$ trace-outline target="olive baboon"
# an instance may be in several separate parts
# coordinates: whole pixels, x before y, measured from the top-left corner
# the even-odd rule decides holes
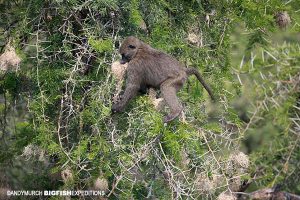
[[[128,66],[128,63],[122,64],[118,61],[112,63],[111,68],[112,75],[114,76],[117,82],[116,85],[116,91],[113,97],[113,102],[115,103],[119,101],[123,83],[124,82],[126,70]],[[155,89],[151,88],[149,88],[149,91],[148,91],[151,102],[154,106],[156,110],[162,110],[165,105],[164,99],[162,98],[157,98],[157,93]],[[146,93],[146,91],[142,91],[142,93]]]
[[[120,63],[123,64],[128,63],[127,71],[126,86],[124,94],[119,102],[113,104],[112,109],[113,112],[121,112],[132,98],[138,94],[138,91],[144,88],[151,88],[160,89],[163,97],[171,111],[168,115],[164,117],[164,122],[167,123],[178,117],[183,109],[176,95],[176,94],[183,86],[188,76],[194,74],[207,91],[214,101],[214,98],[211,90],[205,82],[198,71],[193,68],[186,68],[182,65],[173,57],[163,52],[157,50],[148,45],[137,38],[130,36],[124,40],[119,50],[122,57]]]

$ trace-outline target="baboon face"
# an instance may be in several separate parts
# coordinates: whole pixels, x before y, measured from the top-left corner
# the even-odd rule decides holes
[[[122,44],[119,51],[122,57],[120,63],[123,64],[124,64],[131,61],[135,56],[136,55],[140,45],[140,40],[132,36],[131,36],[127,38],[126,38]]]

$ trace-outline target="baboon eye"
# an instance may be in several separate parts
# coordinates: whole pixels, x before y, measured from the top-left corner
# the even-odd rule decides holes
[[[136,47],[132,45],[127,46],[131,49],[135,49]]]

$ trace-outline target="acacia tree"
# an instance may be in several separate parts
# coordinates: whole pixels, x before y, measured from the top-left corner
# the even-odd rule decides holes
[[[100,0],[90,1],[33,0],[29,1],[1,1],[1,43],[3,52],[7,51],[8,46],[13,46],[22,61],[18,70],[7,70],[1,74],[0,91],[4,100],[1,104],[1,142],[0,163],[6,177],[11,177],[13,181],[4,183],[9,187],[24,189],[80,189],[95,188],[105,190],[108,198],[126,199],[157,198],[161,199],[180,198],[207,198],[215,199],[218,194],[227,190],[232,193],[241,191],[243,182],[254,180],[260,187],[282,183],[290,192],[299,192],[298,186],[291,190],[291,186],[298,182],[289,177],[298,175],[299,145],[298,133],[299,83],[297,67],[299,63],[299,46],[287,45],[274,48],[268,41],[269,35],[276,30],[275,13],[298,10],[296,1],[283,2],[275,0],[259,2],[241,1],[203,1],[133,0],[129,1],[113,0]],[[198,68],[218,96],[218,104],[211,105],[204,91],[195,79],[191,79],[179,94],[185,108],[186,123],[177,120],[165,127],[161,120],[162,114],[152,107],[147,96],[138,97],[132,101],[124,113],[112,116],[110,110],[115,81],[110,72],[110,64],[118,58],[117,48],[122,38],[134,34],[154,47],[171,54],[187,65]],[[245,57],[240,67],[233,66],[231,59],[231,50],[234,46],[230,36],[235,35],[237,23],[250,33],[245,42]],[[244,97],[245,91],[251,98],[253,107],[249,107],[249,123],[242,122],[241,117],[246,111],[233,105],[235,97]],[[264,135],[271,136],[273,141],[255,148],[251,147],[259,131]],[[277,122],[272,135],[266,133],[271,122]],[[251,163],[249,168],[249,157],[239,151],[243,145],[247,147]],[[298,31],[297,15],[293,15],[293,30]],[[258,52],[262,54],[262,58],[254,57]],[[23,165],[20,170],[14,170]]]

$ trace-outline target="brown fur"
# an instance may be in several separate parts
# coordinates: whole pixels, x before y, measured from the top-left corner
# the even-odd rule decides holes
[[[111,66],[111,70],[112,74],[116,80],[116,91],[113,98],[113,102],[115,103],[119,101],[120,99],[120,95],[125,77],[126,70],[128,65],[128,63],[122,64],[118,61],[114,62],[113,62]],[[157,94],[156,90],[152,88],[149,88],[149,96],[152,104],[154,105],[155,109],[160,111],[164,109],[165,103],[163,99],[164,98],[156,98]]]
[[[178,117],[183,109],[176,95],[176,94],[183,86],[189,75],[194,74],[209,93],[212,99],[214,99],[211,90],[204,81],[198,71],[193,68],[186,68],[182,65],[173,57],[167,54],[153,48],[147,44],[132,36],[126,38],[122,44],[119,51],[122,57],[120,63],[123,64],[128,63],[127,71],[126,88],[121,100],[117,103],[113,104],[112,109],[113,112],[118,112],[122,111],[131,99],[138,94],[138,91],[144,88],[150,88],[160,89],[164,99],[171,111],[164,119],[165,123],[169,122]]]

